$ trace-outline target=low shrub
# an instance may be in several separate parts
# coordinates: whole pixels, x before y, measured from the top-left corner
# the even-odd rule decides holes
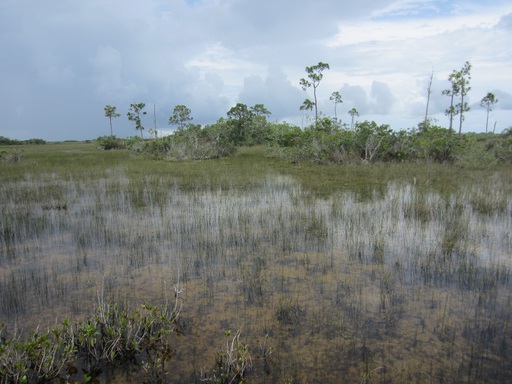
[[[22,159],[23,151],[19,149],[15,148],[10,151],[2,151],[0,154],[0,159],[1,159],[6,162],[11,163],[17,163],[21,162]]]
[[[125,147],[124,139],[118,138],[114,135],[111,136],[106,136],[98,137],[96,140],[99,149],[107,150],[118,149],[124,149]]]
[[[249,353],[249,348],[247,344],[243,344],[240,340],[241,331],[239,329],[231,339],[231,331],[226,331],[226,337],[228,337],[225,348],[217,352],[216,357],[216,366],[209,375],[202,373],[201,381],[211,384],[219,384],[244,383],[246,374],[252,367],[252,359]]]
[[[174,305],[157,306],[144,304],[138,309],[133,311],[122,310],[118,305],[107,305],[101,302],[95,315],[73,326],[66,318],[59,326],[45,332],[35,329],[26,338],[18,333],[8,336],[6,324],[0,325],[0,382],[8,384],[13,383],[21,383],[44,382],[73,375],[83,374],[82,380],[86,382],[90,381],[94,372],[101,371],[101,367],[107,364],[114,367],[126,361],[144,360],[145,371],[150,371],[153,366],[162,364],[162,359],[171,359],[169,335],[173,334],[181,309],[180,290],[175,286],[175,300]]]

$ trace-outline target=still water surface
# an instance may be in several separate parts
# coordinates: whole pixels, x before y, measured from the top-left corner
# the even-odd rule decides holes
[[[175,340],[175,356],[168,366],[169,382],[200,382],[201,373],[213,370],[216,353],[226,347],[225,331],[241,331],[240,339],[248,345],[253,364],[246,380],[251,383],[380,383],[503,382],[512,376],[510,353],[512,349],[512,293],[510,275],[512,264],[512,196],[500,195],[499,185],[491,198],[484,184],[447,194],[409,182],[395,182],[362,192],[348,189],[317,197],[289,176],[268,176],[251,190],[203,188],[182,189],[177,182],[147,175],[141,184],[122,175],[94,181],[51,178],[3,184],[0,188],[2,205],[0,263],[0,319],[13,328],[49,327],[67,317],[76,321],[95,312],[99,299],[132,308],[145,303],[162,304],[178,279],[182,288],[181,336]],[[104,382],[139,382],[145,379],[141,368],[135,365],[123,373],[104,371],[98,379]]]

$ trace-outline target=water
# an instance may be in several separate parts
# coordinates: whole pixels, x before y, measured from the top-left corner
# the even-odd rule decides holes
[[[121,174],[92,181],[53,177],[3,184],[0,188],[2,206],[0,256],[0,319],[8,324],[8,330],[51,326],[65,317],[78,321],[94,313],[99,301],[116,302],[133,309],[144,303],[162,304],[179,278],[184,293],[180,324],[183,334],[172,342],[176,353],[167,366],[169,382],[198,382],[215,367],[215,356],[231,339],[224,332],[240,330],[240,340],[248,346],[252,366],[247,377],[250,383],[401,382],[502,382],[512,374],[508,351],[512,348],[511,313],[512,197],[497,193],[489,198],[486,185],[477,185],[448,194],[406,182],[389,183],[364,194],[348,189],[317,197],[289,176],[266,176],[252,190],[199,188],[184,190],[176,181],[149,175],[138,181]],[[121,375],[106,367],[98,379],[104,382],[141,382],[144,378],[143,368],[134,364]]]

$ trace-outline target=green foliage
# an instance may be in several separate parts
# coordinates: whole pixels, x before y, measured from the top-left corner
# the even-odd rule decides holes
[[[270,126],[266,118],[272,113],[262,104],[256,104],[252,108],[242,103],[238,103],[227,112],[228,121],[220,120],[217,124],[222,123],[224,129],[229,132],[228,134],[232,143],[237,146],[246,145],[256,145],[264,143],[270,133]]]
[[[303,133],[300,127],[285,122],[281,123],[277,123],[269,125],[269,130],[267,138],[267,141],[272,144],[283,147],[292,147],[298,145],[300,141],[301,137]]]
[[[125,145],[124,140],[113,135],[109,136],[102,136],[97,138],[96,140],[98,148],[105,150],[118,149],[124,149]]]
[[[145,103],[131,103],[130,106],[129,112],[127,114],[128,119],[135,122],[135,126],[136,130],[140,130],[140,134],[141,138],[143,137],[143,133],[144,127],[142,124],[141,119],[141,114],[145,116],[146,112],[142,110],[145,108]]]
[[[485,167],[498,162],[512,162],[512,135],[477,134],[456,135],[451,130],[423,122],[419,124],[419,130],[411,130],[393,131],[390,126],[385,124],[379,125],[373,121],[358,122],[354,130],[339,126],[336,121],[324,117],[315,125],[309,127],[302,131],[298,127],[292,128],[285,124],[273,125],[269,143],[269,154],[274,157],[287,158],[293,162],[308,161],[319,163],[343,163],[405,161],[422,161],[442,163],[457,163],[462,166]]]
[[[61,325],[49,331],[41,333],[38,329],[32,331],[27,339],[23,340],[20,335],[16,334],[12,337],[5,337],[5,326],[0,327],[0,336],[2,341],[0,343],[0,377],[4,383],[22,383],[41,382],[50,380],[58,376],[63,369],[63,367],[74,359],[76,351],[72,341],[72,330],[66,320]]]
[[[491,135],[491,139],[486,141],[486,149],[493,154],[497,162],[502,163],[512,164],[512,128],[508,128],[500,135]]]
[[[216,124],[202,128],[198,125],[189,124],[188,128],[178,131],[173,135],[147,141],[139,141],[130,146],[133,154],[145,158],[160,160],[178,161],[191,160],[201,160],[231,156],[235,154],[237,149],[232,143],[230,133],[231,132],[229,122],[221,120]]]
[[[239,102],[227,112],[228,119],[221,118],[213,125],[202,126],[185,123],[189,110],[183,106],[177,106],[174,122],[182,125],[172,136],[145,141],[135,136],[124,141],[124,145],[131,149],[133,155],[150,159],[180,161],[192,159],[196,160],[226,157],[236,154],[237,147],[267,144],[269,157],[285,158],[293,162],[311,161],[317,163],[368,163],[394,161],[422,161],[444,163],[458,163],[463,166],[484,166],[499,162],[512,162],[510,137],[492,135],[476,140],[471,140],[471,134],[464,135],[454,135],[453,130],[434,125],[428,119],[418,124],[418,129],[395,131],[385,124],[380,125],[373,121],[352,122],[350,129],[335,118],[319,117],[315,123],[303,130],[296,126],[286,123],[270,123],[266,120],[270,113],[263,104],[256,104],[252,108]],[[122,148],[123,143],[114,137],[98,138],[99,146],[106,149],[113,148]],[[360,114],[353,108],[349,113],[354,118]],[[458,87],[462,87],[461,80],[453,85],[459,93]],[[333,92],[333,98],[339,101],[338,95]],[[314,103],[310,102],[308,109],[313,107]],[[180,111],[185,114],[179,119]],[[317,81],[322,78],[320,72]]]
[[[311,129],[328,134],[332,134],[340,130],[340,124],[337,119],[333,119],[328,117],[323,117],[317,122],[316,126],[312,126],[308,128]]]
[[[446,129],[438,126],[430,126],[413,136],[414,144],[415,157],[421,159],[437,162],[455,162],[463,147],[463,138],[454,135],[450,129]]]
[[[175,107],[174,113],[169,122],[180,125],[178,130],[172,135],[147,141],[128,139],[125,144],[137,156],[153,159],[179,161],[192,159],[197,160],[226,157],[236,154],[237,146],[248,145],[257,145],[269,142],[275,134],[272,130],[272,125],[268,123],[267,118],[271,113],[263,104],[257,104],[249,108],[246,104],[238,103],[227,112],[228,120],[221,118],[214,124],[203,127],[199,125],[189,124],[185,122],[191,120],[189,109],[181,105]]]
[[[453,131],[453,119],[455,115],[459,114],[459,135],[462,135],[462,124],[464,120],[464,112],[471,110],[465,98],[471,88],[469,85],[471,65],[467,60],[463,67],[458,71],[454,70],[448,77],[451,87],[442,91],[442,94],[450,97],[450,106],[446,109],[445,113],[449,118],[449,130]],[[455,98],[460,96],[460,101],[455,105]]]
[[[143,146],[144,141],[143,140],[140,136],[131,136],[124,140],[124,142],[126,147],[132,150],[133,151],[137,152],[138,148]]]
[[[244,145],[257,145],[265,143],[268,139],[271,132],[271,128],[266,116],[262,115],[255,115],[252,119],[248,127],[244,141]]]
[[[300,107],[300,110],[303,111],[313,110],[315,103],[309,99],[305,99],[303,103]]]
[[[185,129],[189,121],[194,120],[191,116],[191,110],[184,105],[176,105],[173,110],[173,114],[169,119],[169,124],[174,124],[178,125],[178,130],[182,130]]]
[[[24,140],[20,140],[10,139],[6,137],[2,136],[0,136],[0,145],[39,145],[46,144],[46,141],[42,139],[35,138]]]
[[[231,134],[233,142],[237,145],[240,145],[245,142],[248,135],[248,131],[252,121],[255,115],[253,113],[244,103],[238,103],[227,112],[227,114],[231,127]]]
[[[0,152],[0,160],[1,158],[4,162],[11,163],[17,163],[21,162],[23,154],[23,150],[16,148],[11,149],[13,150],[8,151],[4,151]]]
[[[36,138],[31,138],[33,139],[28,139],[23,141],[24,144],[28,144],[30,145],[34,144],[35,145],[39,145],[46,144],[46,141],[42,139]]]
[[[336,91],[332,93],[329,99],[334,103],[334,111],[335,119],[337,119],[337,104],[342,103],[343,103],[343,101],[341,95],[339,91]]]
[[[84,370],[82,380],[87,382],[93,379],[94,368],[107,364],[114,366],[128,360],[144,356],[146,369],[150,370],[156,364],[161,364],[172,357],[169,341],[169,337],[174,331],[181,309],[178,286],[175,290],[176,298],[174,305],[155,306],[144,303],[138,310],[132,311],[123,310],[117,305],[100,304],[96,315],[72,327],[67,319],[59,326],[42,333],[37,329],[31,332],[28,338],[24,339],[19,333],[7,338],[5,325],[0,326],[0,378],[2,383],[22,383],[45,382],[64,375],[64,367],[67,367],[68,375],[71,370],[77,372],[75,365],[85,362],[87,366]]]
[[[488,130],[489,113],[493,110],[495,104],[499,101],[496,97],[492,92],[488,92],[486,96],[481,100],[480,105],[482,107],[486,109],[486,129],[485,131],[487,134]]]
[[[0,136],[0,145],[20,145],[23,143],[19,140],[13,140],[3,136]]]
[[[396,156],[394,152],[395,134],[387,124],[379,125],[374,122],[365,121],[356,124],[356,145],[359,150],[360,157],[364,160],[369,162],[376,161],[394,160]]]
[[[314,105],[315,111],[315,124],[319,123],[318,122],[318,108],[317,93],[317,89],[323,77],[323,71],[330,69],[330,67],[328,63],[319,62],[317,65],[309,66],[305,68],[307,75],[308,79],[302,78],[300,80],[300,85],[304,91],[311,87],[313,88],[314,98],[314,103],[308,99],[305,100],[303,104],[300,108],[302,110],[311,110]]]
[[[460,114],[462,124],[464,112],[469,109],[464,99],[470,89],[469,84],[471,66],[467,61],[461,71],[454,71],[449,77],[451,88],[442,92],[452,98],[447,113],[450,117],[450,127],[446,129],[432,124],[430,119],[420,122],[417,129],[393,131],[390,126],[372,121],[354,122],[359,113],[354,107],[348,112],[352,119],[349,129],[336,118],[336,104],[343,102],[340,92],[332,92],[330,99],[335,105],[335,118],[319,116],[317,109],[316,89],[323,77],[323,71],[330,69],[328,64],[320,62],[316,66],[306,67],[308,77],[301,79],[300,83],[304,90],[313,87],[315,101],[306,99],[300,109],[305,111],[315,109],[315,123],[303,130],[296,126],[286,123],[269,123],[267,119],[271,112],[261,103],[251,107],[239,102],[227,112],[227,119],[221,118],[214,124],[205,126],[189,124],[191,111],[185,105],[177,105],[169,120],[169,124],[177,124],[178,128],[174,135],[145,141],[142,137],[143,128],[140,119],[145,103],[131,104],[131,110],[128,114],[130,120],[135,121],[137,129],[141,131],[141,136],[128,138],[124,141],[113,136],[104,136],[97,139],[98,147],[105,149],[129,148],[133,155],[149,159],[177,161],[209,159],[231,156],[237,153],[237,147],[268,144],[267,156],[285,158],[294,162],[308,161],[318,163],[368,163],[394,161],[422,161],[444,163],[457,163],[462,166],[483,167],[499,162],[512,162],[510,135],[481,137],[474,139],[471,134],[454,136],[452,121],[455,114]],[[497,100],[490,92],[481,102],[489,112]],[[115,108],[107,110],[108,105],[104,111],[115,114]],[[460,97],[460,102],[456,104],[455,97]]]
[[[352,108],[352,109],[348,111],[348,113],[351,117],[351,124],[350,128],[353,129],[354,127],[354,122],[355,118],[359,116],[359,113],[356,108]]]
[[[406,156],[404,147],[405,143],[403,131],[399,134],[392,131],[388,125],[379,125],[374,122],[365,121],[357,124],[355,131],[340,127],[334,119],[322,118],[316,125],[308,127],[301,135],[294,138],[295,151],[288,151],[287,155],[294,161],[311,161],[319,163],[324,163],[328,162],[337,163],[366,161],[370,162],[396,160],[403,160]]]
[[[250,107],[251,112],[256,116],[265,116],[267,117],[271,115],[271,112],[263,105],[265,104],[255,104],[254,106]]]
[[[475,134],[471,133],[465,135],[465,144],[463,148],[461,148],[460,155],[457,162],[459,165],[476,169],[484,169],[495,165],[498,161],[494,152],[490,149],[495,141],[493,138],[485,134]]]
[[[111,137],[113,135],[112,124],[112,119],[115,118],[119,117],[121,115],[118,113],[116,113],[116,108],[115,106],[107,105],[104,107],[105,117],[107,117],[109,119],[110,129],[110,133]]]

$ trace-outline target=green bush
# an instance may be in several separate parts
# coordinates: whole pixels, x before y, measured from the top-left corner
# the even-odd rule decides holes
[[[179,292],[176,287],[176,300],[174,305],[155,306],[147,304],[142,305],[140,309],[133,311],[122,310],[116,305],[107,305],[100,303],[97,314],[73,326],[65,319],[60,326],[42,333],[37,329],[32,331],[28,337],[24,338],[19,334],[7,336],[5,325],[0,325],[0,383],[32,383],[47,382],[56,378],[64,378],[66,366],[68,379],[71,368],[77,375],[78,370],[74,365],[87,364],[83,369],[83,383],[92,379],[92,372],[101,371],[100,367],[108,365],[114,366],[137,357],[145,357],[145,369],[149,374],[163,364],[163,360],[171,358],[169,340],[168,336],[175,332],[175,327],[181,308],[178,299]]]
[[[464,139],[460,137],[448,129],[437,126],[430,126],[424,130],[413,135],[415,154],[417,158],[441,163],[448,162],[454,162],[458,157],[464,147]]]
[[[32,138],[24,141],[25,144],[40,145],[46,144],[46,141],[42,139],[36,138]]]
[[[22,143],[21,141],[17,140],[13,140],[3,136],[0,136],[0,145],[21,145]]]
[[[98,147],[99,148],[105,150],[119,149],[123,149],[125,148],[125,144],[123,140],[119,138],[118,138],[114,135],[110,136],[106,136],[98,137],[96,140]]]
[[[489,150],[493,152],[495,157],[498,162],[507,163],[512,164],[512,128],[507,128],[503,133],[492,140],[488,144]]]
[[[272,124],[268,133],[265,141],[268,143],[283,147],[289,147],[296,146],[300,142],[303,131],[297,126],[289,124],[285,122],[283,123],[278,123]]]
[[[461,136],[447,129],[437,126],[420,124],[418,129],[394,131],[386,124],[379,125],[373,121],[358,122],[354,130],[338,127],[331,124],[328,119],[322,119],[318,125],[307,127],[304,131],[282,124],[273,126],[273,133],[270,137],[268,155],[273,157],[286,158],[294,162],[306,161],[320,163],[342,163],[408,161],[421,161],[441,163],[457,163],[464,166],[481,167],[490,165],[496,162],[512,163],[512,134],[508,131],[503,135],[467,133]]]
[[[0,159],[1,159],[6,162],[11,163],[17,163],[21,162],[23,153],[23,150],[16,148],[15,148],[9,151],[4,151],[0,152]]]
[[[230,133],[223,124],[215,124],[202,128],[198,125],[190,125],[185,129],[177,131],[174,135],[170,135],[165,137],[146,141],[138,141],[131,145],[132,154],[140,157],[158,160],[178,161],[191,160],[200,160],[232,156],[236,154],[238,148],[230,141]]]
[[[46,141],[42,139],[36,138],[34,138],[26,140],[20,140],[10,139],[3,136],[0,136],[0,145],[13,145],[34,144],[38,145],[45,144],[46,144]]]

